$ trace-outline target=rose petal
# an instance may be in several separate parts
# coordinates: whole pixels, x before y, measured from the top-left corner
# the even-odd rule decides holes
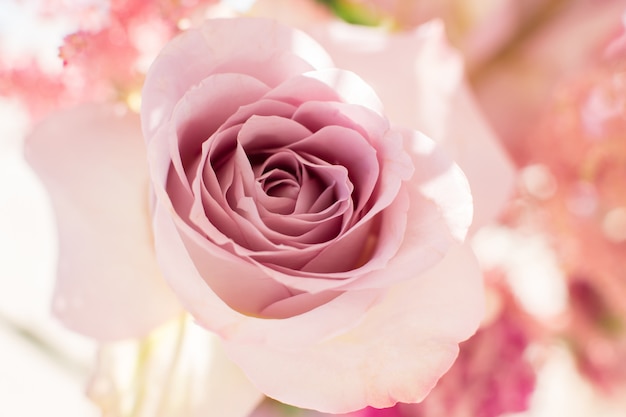
[[[263,98],[254,103],[243,106],[228,119],[226,123],[222,126],[220,130],[225,130],[237,125],[241,125],[254,116],[275,116],[289,118],[291,117],[297,108],[297,106],[286,102],[271,99]]]
[[[442,123],[447,115],[449,97],[462,82],[463,68],[461,57],[447,45],[441,22],[433,22],[422,25],[415,30],[391,34],[384,31],[336,22],[325,26],[312,27],[310,31],[313,37],[321,43],[331,55],[338,67],[355,72],[374,89],[385,107],[385,113],[394,123],[419,130],[436,139],[440,138],[443,127]]]
[[[474,219],[471,230],[475,231],[496,218],[512,196],[516,179],[515,167],[495,136],[491,128],[485,120],[466,85],[457,90],[451,103],[451,113],[445,138],[441,142],[446,149],[458,164],[468,178],[474,199]]]
[[[279,100],[294,104],[300,104],[311,101],[332,101],[360,105],[368,108],[379,115],[383,113],[383,106],[376,92],[362,79],[354,73],[341,69],[331,68],[295,75],[272,90],[266,97],[272,99]]]
[[[306,346],[355,326],[362,318],[364,314],[378,299],[381,292],[377,290],[352,291],[341,295],[305,314],[298,315],[285,319],[266,319],[245,315],[230,308],[223,299],[219,297],[205,281],[217,274],[230,279],[231,287],[237,284],[236,291],[252,294],[256,297],[263,298],[263,293],[258,293],[257,288],[245,285],[257,281],[260,286],[264,280],[271,284],[276,284],[274,280],[259,274],[258,269],[243,262],[238,258],[214,246],[210,247],[216,254],[204,253],[208,269],[199,271],[194,264],[178,230],[172,212],[159,202],[154,209],[154,226],[157,255],[165,278],[172,285],[184,306],[202,326],[216,333],[226,340],[237,341],[246,344],[266,343],[292,347]],[[239,299],[253,298],[239,295]],[[185,281],[177,278],[181,276],[186,276]],[[286,315],[285,310],[281,309],[281,315]],[[286,297],[277,297],[275,302]],[[324,319],[333,315],[333,320]],[[269,301],[267,306],[274,303]]]
[[[381,139],[390,128],[389,121],[367,107],[348,103],[332,102],[311,101],[302,103],[294,113],[292,119],[302,124],[312,131],[317,131],[329,125],[341,126],[352,129],[362,134],[371,144],[375,144],[380,137]]]
[[[463,65],[460,55],[448,45],[441,22],[433,21],[411,31],[390,34],[384,31],[340,23],[311,27],[308,32],[325,47],[339,67],[354,71],[374,88],[385,107],[385,113],[393,123],[423,132],[444,146],[466,174],[475,198],[475,219],[473,231],[491,220],[502,210],[512,191],[514,184],[514,169],[510,160],[480,114],[463,79]]]
[[[472,220],[473,209],[471,192],[464,174],[448,155],[430,139],[417,132],[397,129],[404,135],[405,148],[412,157],[415,173],[405,184],[405,190],[408,194],[409,204],[399,196],[383,212],[376,247],[369,262],[360,267],[338,272],[328,271],[293,271],[273,265],[259,265],[279,282],[300,290],[315,292],[329,290],[348,290],[368,288],[385,288],[391,284],[412,278],[434,265],[446,254],[450,247],[464,240]],[[366,236],[361,235],[358,227],[351,230],[318,255],[320,264],[325,262],[336,267],[333,261],[342,262],[341,257],[354,252],[359,244],[350,240],[351,233],[360,238],[356,240],[363,245]],[[389,158],[397,161],[396,165],[388,163],[382,166],[396,169],[401,173],[406,171],[405,165],[396,158]],[[382,184],[381,189],[394,189],[395,179],[389,184]],[[393,177],[384,173],[381,178]],[[378,200],[384,204],[384,197]],[[351,243],[347,246],[342,246],[347,242]]]
[[[330,125],[317,131],[308,137],[290,146],[294,151],[313,155],[331,164],[341,165],[347,169],[349,178],[354,185],[352,197],[355,203],[355,209],[358,213],[370,199],[378,178],[380,170],[376,149],[364,137],[354,130],[340,126]]]
[[[310,136],[312,132],[301,124],[288,118],[273,116],[260,116],[256,115],[249,118],[242,126],[237,137],[237,139],[245,150],[247,155],[253,155],[259,152],[274,152],[279,149],[287,147],[291,148],[294,144]]]
[[[54,314],[71,329],[101,340],[111,340],[144,335],[154,327],[180,312],[179,305],[160,275],[154,256],[148,209],[148,173],[138,117],[130,114],[119,115],[112,106],[86,105],[53,116],[36,128],[27,141],[27,158],[51,194],[59,230],[60,249],[57,280],[53,305]]]
[[[188,91],[176,105],[173,111],[172,119],[176,127],[176,134],[170,136],[170,153],[173,164],[181,179],[187,178],[189,182],[193,181],[194,170],[189,168],[193,161],[199,158],[201,154],[202,144],[234,113],[242,106],[257,101],[269,90],[267,86],[256,79],[242,74],[216,74],[206,78],[199,84]],[[237,85],[238,89],[233,92],[232,85]]]
[[[439,262],[454,245],[464,241],[472,220],[473,210],[472,197],[467,180],[461,170],[445,152],[431,140],[418,132],[404,130],[405,146],[413,159],[415,170],[412,180],[406,184],[410,202],[407,217],[407,222],[401,246],[385,268],[374,271],[359,280],[349,281],[336,289],[370,288],[409,279]],[[381,233],[398,233],[393,227],[388,231],[381,227]]]
[[[389,407],[398,402],[419,402],[427,395],[439,378],[451,366],[458,352],[458,343],[471,335],[476,329],[482,316],[483,300],[480,269],[470,250],[464,246],[456,246],[437,266],[421,276],[393,287],[385,299],[368,313],[364,321],[352,330],[340,336],[300,349],[271,344],[251,346],[233,341],[224,343],[228,356],[241,366],[257,387],[271,397],[295,406],[333,413],[342,413],[356,410],[369,405],[375,407]],[[333,316],[328,316],[325,321],[333,320]]]
[[[199,83],[210,74],[232,72],[243,73],[258,79],[268,85],[274,86],[291,77],[316,68],[330,67],[331,61],[325,51],[315,42],[302,32],[298,32],[269,19],[241,19],[213,19],[206,21],[200,28],[188,30],[167,44],[154,62],[145,79],[142,97],[142,126],[145,137],[149,142],[161,124],[168,120],[175,105],[190,88]]]

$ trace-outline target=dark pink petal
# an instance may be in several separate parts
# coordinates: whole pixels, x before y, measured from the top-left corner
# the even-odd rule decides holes
[[[280,282],[297,289],[316,292],[337,288],[346,288],[351,285],[368,287],[373,286],[384,288],[389,285],[388,278],[384,278],[384,273],[387,263],[395,254],[404,238],[404,232],[409,204],[407,191],[410,183],[419,189],[421,177],[412,178],[414,161],[405,153],[402,144],[402,134],[398,131],[389,131],[381,142],[380,159],[385,161],[380,178],[379,191],[373,205],[361,220],[321,251],[302,270],[292,271],[275,264],[259,266],[267,269],[267,273]],[[434,261],[441,258],[433,258],[423,265],[419,263],[427,258],[417,258],[413,267],[401,273],[396,279],[401,280],[407,279],[430,267]],[[421,170],[435,169],[443,171],[455,168],[450,160],[443,157],[443,161],[433,161],[434,166],[426,165]],[[451,186],[460,188],[466,198],[470,198],[463,176],[457,178],[456,174],[452,177]],[[416,251],[424,251],[431,253],[427,236]],[[435,228],[440,227],[442,232],[448,233],[446,223],[436,223]],[[426,207],[436,212],[437,208],[433,202],[427,202]],[[379,271],[374,275],[375,279],[365,278],[371,271]],[[404,191],[400,190],[404,180],[409,180]],[[428,143],[435,145],[427,138],[417,135]],[[378,214],[381,218],[375,219]],[[454,184],[459,179],[459,184]]]
[[[359,212],[370,199],[378,178],[380,170],[375,148],[361,135],[354,130],[339,126],[330,125],[319,130],[305,139],[293,145],[292,149],[297,152],[314,155],[330,164],[339,165],[346,168],[350,179],[354,186],[352,197],[355,204],[355,211]]]
[[[267,272],[280,282],[291,287],[314,292],[333,289],[350,290],[358,288],[385,288],[393,282],[400,282],[415,277],[441,260],[451,246],[464,240],[472,219],[472,199],[468,184],[462,172],[447,155],[428,138],[416,132],[404,131],[406,147],[412,157],[416,172],[405,186],[409,201],[398,198],[383,213],[375,247],[367,264],[345,271],[312,271],[310,266],[306,267],[307,271],[293,271],[273,265],[269,266]],[[355,227],[317,256],[321,265],[340,266],[341,257],[332,257],[335,253],[348,254],[355,252],[350,247],[365,249],[362,242],[360,247],[356,242],[367,240],[367,235],[362,236],[362,229]],[[355,234],[360,238],[352,241],[350,234]]]
[[[181,178],[186,178],[191,182],[196,172],[189,166],[200,157],[203,143],[218,130],[223,123],[242,106],[258,100],[269,90],[267,86],[256,79],[242,74],[217,74],[208,77],[187,92],[176,105],[173,110],[172,121],[175,126],[175,134],[168,137],[170,144],[170,153],[174,167]]]

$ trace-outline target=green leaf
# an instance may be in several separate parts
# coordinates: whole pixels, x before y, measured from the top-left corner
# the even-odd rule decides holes
[[[320,3],[324,4],[328,7],[339,17],[348,23],[366,26],[380,26],[383,22],[383,17],[366,7],[348,0],[316,0]]]

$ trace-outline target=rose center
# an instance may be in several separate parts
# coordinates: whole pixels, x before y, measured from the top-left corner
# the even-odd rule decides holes
[[[263,189],[268,196],[295,199],[297,198],[300,189],[300,185],[297,180],[291,173],[278,169],[274,169],[264,174],[258,179]]]
[[[267,208],[274,212],[278,212],[282,214],[287,214],[292,213],[301,190],[303,174],[303,168],[301,162],[292,150],[287,149],[283,149],[269,155],[264,153],[250,155],[249,158],[256,180],[264,194],[272,200],[273,200]]]

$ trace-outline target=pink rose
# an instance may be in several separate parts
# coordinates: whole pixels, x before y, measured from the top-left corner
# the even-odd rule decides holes
[[[214,20],[170,42],[155,61],[144,83],[142,114],[154,194],[153,211],[156,252],[166,280],[200,324],[222,336],[230,356],[263,392],[286,403],[333,412],[349,411],[369,404],[380,407],[420,400],[441,372],[448,368],[459,336],[441,336],[419,343],[425,328],[408,335],[405,329],[416,325],[410,305],[417,286],[422,293],[426,273],[463,239],[471,220],[472,206],[467,182],[458,168],[438,150],[430,139],[416,132],[392,128],[382,114],[382,106],[373,91],[353,73],[336,69],[316,69],[330,64],[322,50],[306,36],[269,20]],[[428,344],[428,360],[409,361],[419,353]],[[476,318],[481,306],[471,301],[470,315]],[[393,285],[408,286],[400,293],[386,293]],[[462,275],[458,279],[465,284],[477,282]],[[466,338],[475,321],[462,332]],[[386,358],[392,351],[398,362]]]
[[[70,327],[104,341],[139,335],[178,312],[177,298],[202,326],[221,336],[226,353],[263,393],[286,403],[331,413],[421,401],[456,358],[459,343],[475,331],[483,311],[480,272],[471,251],[462,243],[472,219],[472,200],[464,173],[426,136],[413,130],[394,127],[383,115],[383,107],[375,92],[352,72],[334,69],[324,50],[307,36],[269,20],[213,20],[174,39],[163,49],[147,76],[143,89],[142,125],[147,147],[147,170],[135,118],[110,108],[87,107],[62,114],[41,125],[30,138],[29,159],[52,193],[60,225],[61,256],[55,313]],[[431,126],[443,110],[438,88],[424,90],[437,103]],[[432,34],[430,49],[440,47],[440,32],[423,32],[424,42]],[[470,109],[459,120],[463,126],[478,126]],[[161,273],[177,297],[173,298],[164,287]],[[481,128],[467,134],[485,137]]]

